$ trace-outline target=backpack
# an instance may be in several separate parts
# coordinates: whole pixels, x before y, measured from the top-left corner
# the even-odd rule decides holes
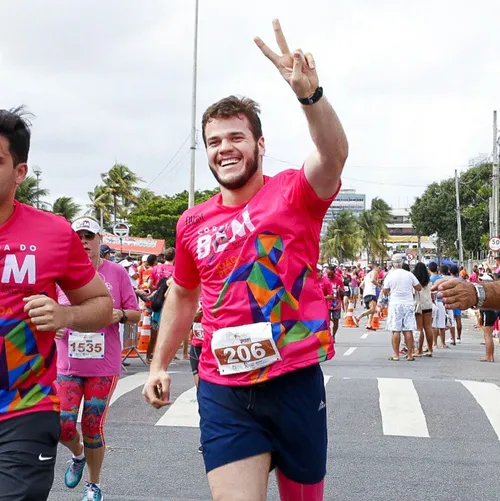
[[[153,296],[151,303],[151,310],[154,312],[160,312],[163,306],[165,298],[165,294],[168,288],[167,278],[163,278],[158,282],[158,287]]]

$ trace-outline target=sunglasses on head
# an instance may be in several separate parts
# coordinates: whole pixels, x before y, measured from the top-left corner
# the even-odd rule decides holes
[[[78,235],[80,239],[81,240],[85,239],[86,240],[91,241],[95,238],[96,234],[89,232],[79,232]]]

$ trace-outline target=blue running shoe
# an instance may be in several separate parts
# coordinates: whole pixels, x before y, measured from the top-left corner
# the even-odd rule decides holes
[[[82,501],[101,501],[103,500],[103,496],[100,488],[94,483],[87,483],[85,492]]]
[[[65,485],[69,488],[73,489],[78,485],[81,480],[86,462],[86,459],[79,460],[74,458],[73,457],[65,474]]]

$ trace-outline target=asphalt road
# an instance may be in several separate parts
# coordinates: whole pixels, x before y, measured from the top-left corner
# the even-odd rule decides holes
[[[434,357],[409,361],[390,362],[390,334],[383,330],[368,334],[362,329],[342,329],[338,332],[335,358],[323,365],[326,386],[329,423],[329,459],[325,500],[346,501],[382,500],[387,501],[497,501],[500,497],[500,390],[499,386],[500,350],[496,364],[479,363],[478,359],[484,354],[480,331],[472,329],[472,322],[466,320],[462,344],[451,348],[437,350]],[[145,367],[134,360],[121,380],[109,411],[106,427],[107,451],[101,484],[106,501],[207,501],[211,499],[204,472],[201,454],[197,453],[199,435],[196,400],[188,361],[179,361],[171,367],[175,402],[168,410],[155,410],[143,402],[140,393],[146,376]],[[61,447],[56,470],[56,476],[50,501],[82,500],[83,486],[71,491],[65,488],[63,479],[70,453]],[[274,479],[271,475],[268,500],[279,500]]]

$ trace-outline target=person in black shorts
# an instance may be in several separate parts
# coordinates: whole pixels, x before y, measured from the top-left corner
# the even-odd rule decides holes
[[[494,310],[480,310],[481,314],[482,322],[482,327],[484,335],[484,339],[486,352],[485,356],[479,360],[482,362],[494,362],[494,346],[493,335],[494,325],[497,319],[500,318],[500,311]]]
[[[54,338],[57,330],[67,327],[76,332],[95,332],[112,322],[113,315],[112,300],[105,285],[96,273],[77,235],[65,219],[15,201],[16,188],[26,179],[31,132],[21,109],[0,111],[0,501],[45,501],[52,486],[60,431],[59,401],[53,384],[56,379],[56,346]],[[56,285],[60,286],[70,300],[72,306],[62,306],[57,303]]]

